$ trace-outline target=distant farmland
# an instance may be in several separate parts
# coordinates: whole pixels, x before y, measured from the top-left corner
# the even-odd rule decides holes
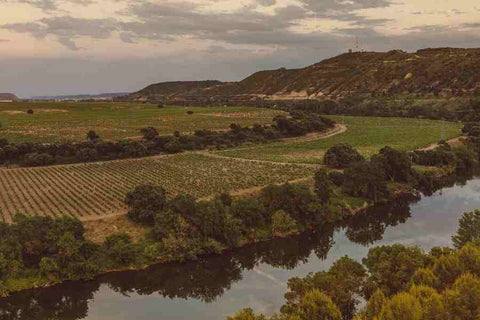
[[[168,107],[159,109],[157,105],[136,103],[84,103],[62,102],[54,103],[46,102],[12,103],[0,105],[0,137],[5,138],[12,142],[53,142],[63,140],[71,140],[82,141],[86,139],[86,133],[90,130],[95,130],[104,140],[115,140],[139,137],[141,127],[156,127],[160,134],[169,135],[177,131],[189,133],[199,129],[207,129],[218,130],[228,128],[232,122],[245,126],[250,126],[254,123],[265,124],[271,124],[274,116],[282,113],[281,111],[268,109],[260,109],[248,107]],[[33,110],[33,114],[26,114],[29,109]],[[189,116],[186,111],[194,111]]]
[[[225,158],[217,158],[205,155],[190,153],[164,157],[124,160],[84,164],[31,168],[0,169],[0,207],[2,218],[9,222],[15,213],[25,213],[29,215],[54,216],[66,215],[81,218],[86,218],[104,215],[125,213],[124,199],[128,191],[141,184],[150,183],[165,187],[170,197],[183,192],[200,198],[224,191],[233,191],[303,178],[313,175],[314,168],[300,165],[284,165],[241,161]]]
[[[348,129],[347,131],[329,138],[309,141],[283,142],[246,148],[240,148],[229,150],[217,151],[220,155],[240,158],[266,160],[277,162],[308,163],[321,163],[326,150],[337,143],[349,143],[365,156],[370,157],[386,145],[401,150],[414,150],[439,141],[442,137],[446,139],[461,136],[462,123],[444,122],[437,120],[402,118],[367,117],[341,116],[327,116],[340,124],[344,122]]]

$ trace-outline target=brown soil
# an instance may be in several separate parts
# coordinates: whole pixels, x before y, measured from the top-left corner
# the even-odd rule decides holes
[[[86,221],[83,222],[85,229],[85,235],[87,239],[92,241],[96,243],[102,243],[105,238],[109,235],[120,232],[126,233],[131,236],[133,241],[135,242],[143,238],[145,234],[146,230],[145,228],[128,220],[125,214],[112,217],[103,216],[102,219]]]

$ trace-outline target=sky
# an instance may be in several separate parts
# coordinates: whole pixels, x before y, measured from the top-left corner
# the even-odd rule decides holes
[[[368,51],[386,51],[396,49],[412,51],[427,47],[480,47],[480,2],[476,0],[0,0],[0,92],[12,92],[23,98],[40,95],[48,95],[136,91],[151,83],[178,80],[209,80],[238,81],[259,69],[300,68],[355,48],[357,37],[360,49]]]

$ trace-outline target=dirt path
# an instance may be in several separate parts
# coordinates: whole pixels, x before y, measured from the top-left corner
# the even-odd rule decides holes
[[[440,146],[438,143],[434,143],[424,148],[421,148],[417,150],[419,151],[429,151],[434,150]],[[446,143],[450,145],[458,145],[461,141],[462,137],[461,136],[459,137],[453,138],[447,141]]]

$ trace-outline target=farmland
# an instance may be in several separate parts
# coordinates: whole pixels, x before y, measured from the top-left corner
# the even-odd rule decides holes
[[[309,177],[313,174],[314,168],[300,165],[283,165],[268,163],[238,161],[233,159],[212,157],[200,154],[186,153],[172,156],[71,165],[55,166],[36,168],[24,168],[0,169],[0,208],[3,220],[10,221],[15,213],[25,213],[29,215],[54,216],[66,215],[77,217],[81,219],[104,215],[125,213],[126,209],[123,203],[127,192],[137,186],[146,183],[156,184],[165,188],[170,197],[183,192],[200,198],[224,191],[233,191]]]
[[[283,112],[274,110],[242,107],[172,107],[158,108],[157,105],[136,103],[112,103],[36,102],[0,104],[0,136],[12,142],[55,142],[63,140],[83,141],[88,130],[95,130],[104,140],[115,140],[138,137],[140,129],[149,126],[157,128],[160,134],[169,135],[176,131],[186,133],[201,129],[219,130],[228,128],[231,123],[236,123],[246,127],[254,123],[270,124],[274,116]],[[33,110],[33,114],[27,114],[27,110]],[[194,111],[189,116],[186,111]]]
[[[327,116],[340,124],[345,123],[348,129],[346,132],[324,139],[300,142],[286,142],[254,147],[221,151],[217,151],[220,155],[238,158],[265,160],[279,162],[306,163],[321,163],[325,152],[330,147],[338,143],[348,143],[355,147],[362,155],[369,157],[385,146],[389,146],[401,150],[412,150],[427,146],[432,143],[438,142],[441,138],[448,139],[460,136],[462,124],[432,120],[401,118],[393,118],[338,116]]]

